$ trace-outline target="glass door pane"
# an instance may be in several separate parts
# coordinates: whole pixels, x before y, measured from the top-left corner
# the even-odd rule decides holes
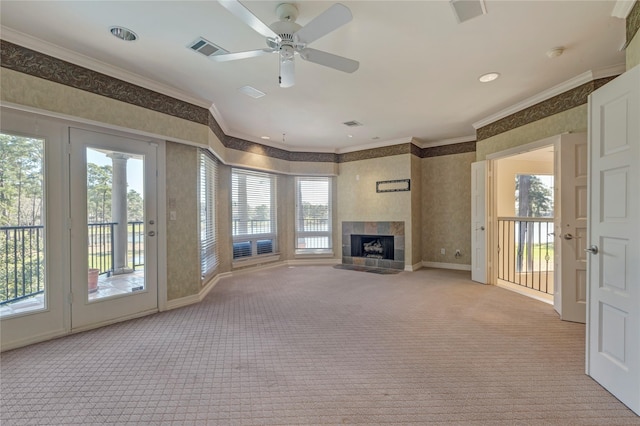
[[[70,128],[70,155],[71,257],[71,329],[77,331],[157,311],[157,285],[156,198],[157,145],[148,141],[93,131]]]
[[[45,276],[44,207],[44,140],[0,133],[0,318],[44,309],[46,284]]]
[[[88,273],[88,297],[89,301],[113,296],[124,295],[145,290],[144,249],[144,155],[87,147],[86,152],[87,197]]]

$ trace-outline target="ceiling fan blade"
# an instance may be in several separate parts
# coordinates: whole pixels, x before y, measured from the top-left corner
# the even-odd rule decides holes
[[[262,49],[258,50],[246,51],[241,52],[213,55],[208,58],[216,62],[221,62],[230,61],[249,58],[260,56],[267,54],[274,53],[276,50],[266,49]]]
[[[356,71],[359,67],[359,62],[354,60],[322,51],[310,48],[305,48],[300,51],[300,57],[305,60],[311,62],[345,72],[352,73]]]
[[[293,58],[286,59],[280,58],[279,62],[280,66],[279,73],[280,71],[279,80],[279,84],[281,88],[287,88],[293,86],[295,82],[295,64]]]
[[[352,20],[352,15],[350,9],[343,5],[338,3],[336,3],[299,30],[294,35],[294,40],[300,43],[309,44],[318,39],[324,36]]]
[[[248,9],[237,0],[218,0],[220,4],[255,31],[267,38],[279,39],[279,36],[273,31],[263,22],[259,19]]]

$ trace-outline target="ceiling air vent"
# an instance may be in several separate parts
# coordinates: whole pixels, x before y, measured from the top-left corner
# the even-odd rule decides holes
[[[200,37],[194,41],[195,42],[190,43],[188,47],[193,50],[198,52],[208,57],[223,54],[229,53],[228,51],[216,45],[201,37]]]
[[[459,23],[462,23],[475,17],[480,16],[487,13],[486,7],[484,1],[485,0],[450,0],[450,3],[453,9],[455,15]]]
[[[353,127],[362,126],[362,123],[358,122],[359,121],[351,120],[353,121],[349,121],[342,123],[345,125],[349,127]]]

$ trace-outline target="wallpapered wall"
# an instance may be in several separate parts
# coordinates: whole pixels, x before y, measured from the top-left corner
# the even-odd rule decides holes
[[[426,158],[422,159],[422,242],[423,260],[427,262],[446,263],[465,265],[471,265],[471,164],[475,159],[476,154],[472,152],[452,155]],[[461,249],[462,256],[458,258],[453,257],[456,249]],[[441,248],[445,248],[445,256],[440,253]]]
[[[628,70],[640,64],[640,1],[636,1],[635,5],[627,19],[627,37],[632,38],[626,49],[626,69]]]
[[[485,160],[487,155],[560,134],[567,132],[585,132],[587,129],[587,118],[588,114],[587,103],[579,106],[525,125],[477,142],[476,159],[478,161]]]
[[[166,146],[166,189],[167,211],[176,211],[177,220],[170,220],[167,213],[167,299],[171,300],[195,294],[200,291],[200,278],[198,220],[199,216],[197,195],[199,162],[198,149],[191,146],[168,142]]]
[[[409,264],[408,259],[413,259],[412,244],[412,199],[413,187],[410,191],[376,193],[376,182],[385,180],[408,179],[412,178],[411,154],[403,154],[394,156],[341,163],[337,180],[338,204],[337,208],[338,218],[336,226],[340,227],[343,221],[405,221],[405,264]],[[339,232],[339,240],[333,245],[338,248],[342,246],[342,236]]]

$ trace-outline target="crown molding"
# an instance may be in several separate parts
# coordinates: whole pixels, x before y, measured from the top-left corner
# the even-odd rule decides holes
[[[414,144],[423,149],[456,144],[460,143],[471,142],[476,142],[476,135],[474,134],[460,137],[452,138],[436,141],[422,141],[414,137]]]
[[[381,141],[368,144],[364,144],[342,148],[336,149],[335,153],[341,154],[360,151],[378,148],[396,145],[410,143],[415,139],[411,137],[402,137],[404,138],[392,139],[394,140]]]
[[[530,107],[553,97],[559,95],[577,87],[597,79],[618,75],[624,72],[625,68],[624,64],[617,64],[612,66],[600,69],[596,71],[588,71],[557,85],[535,95],[500,111],[474,123],[473,124],[474,129],[478,129]]]
[[[229,129],[222,115],[214,104],[209,105],[209,111],[214,118],[217,123],[220,127],[225,135],[229,135]]]
[[[4,26],[0,26],[1,39],[21,46],[74,64],[124,81],[192,104],[204,108],[209,108],[211,104],[203,99],[196,98],[169,86],[158,83],[152,80],[139,75],[114,66],[88,57],[34,37],[25,34]]]
[[[633,8],[634,4],[635,4],[636,0],[617,0],[614,6],[612,11],[611,16],[622,19],[626,19]]]

